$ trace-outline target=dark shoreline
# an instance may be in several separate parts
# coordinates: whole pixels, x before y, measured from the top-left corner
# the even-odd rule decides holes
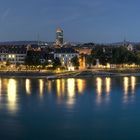
[[[127,73],[119,72],[115,72],[101,71],[88,70],[84,71],[76,71],[75,73],[73,72],[68,72],[68,74],[64,72],[60,73],[55,73],[53,70],[52,72],[50,71],[45,72],[37,71],[23,71],[25,72],[21,71],[0,71],[0,77],[5,78],[41,78],[52,79],[71,78],[84,78],[101,77],[116,77],[117,75],[117,77],[121,76],[119,77],[130,76],[140,76],[140,72],[131,72],[133,73],[129,72]]]

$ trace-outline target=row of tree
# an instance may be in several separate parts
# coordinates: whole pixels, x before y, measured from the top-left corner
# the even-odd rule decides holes
[[[55,58],[51,57],[52,58],[47,58],[47,54],[45,55],[43,59],[46,61],[42,62],[41,61],[42,56],[40,52],[29,51],[25,60],[25,65],[32,66],[36,66],[36,67],[40,65],[42,65],[43,69],[44,68],[47,66],[52,66],[53,69],[55,69],[62,66],[61,62],[59,58]],[[78,57],[74,57],[71,59],[71,63],[74,67],[78,67],[79,65],[79,61]]]
[[[86,58],[86,64],[91,65],[96,65],[97,58],[99,60],[100,64],[105,65],[108,63],[113,64],[132,64],[134,63],[139,65],[140,63],[140,51],[130,51],[126,48],[128,47],[121,46],[119,47],[97,47],[93,49],[91,55],[87,55]]]

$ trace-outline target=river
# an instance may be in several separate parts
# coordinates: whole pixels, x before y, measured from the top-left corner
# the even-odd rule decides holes
[[[53,80],[37,79],[33,78],[29,79],[23,78],[1,78],[0,81],[0,140],[14,140],[16,139],[25,140],[77,140],[125,140],[140,139],[140,77],[129,76],[131,77],[99,77],[80,79],[63,79]]]

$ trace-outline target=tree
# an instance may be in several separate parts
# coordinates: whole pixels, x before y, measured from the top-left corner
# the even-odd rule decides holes
[[[55,58],[52,63],[54,68],[57,68],[61,66],[61,62],[59,58]]]
[[[86,63],[90,68],[93,63],[93,59],[91,55],[87,55],[86,58]]]
[[[10,64],[11,64],[9,60],[6,61],[6,66],[10,66]]]
[[[27,55],[25,59],[25,64],[30,66],[34,65],[32,66],[37,66],[41,64],[40,59],[40,52],[32,51],[28,51]]]
[[[79,60],[77,56],[76,56],[72,58],[71,61],[72,65],[75,67],[79,67],[80,63],[79,65]]]

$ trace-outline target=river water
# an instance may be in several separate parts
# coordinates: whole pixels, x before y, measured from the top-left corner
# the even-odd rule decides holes
[[[91,140],[125,140],[140,139],[140,77],[130,76],[132,77],[100,77],[81,79],[63,79],[48,81],[44,79],[2,78],[0,80],[0,140],[15,140],[17,139],[22,140]]]

